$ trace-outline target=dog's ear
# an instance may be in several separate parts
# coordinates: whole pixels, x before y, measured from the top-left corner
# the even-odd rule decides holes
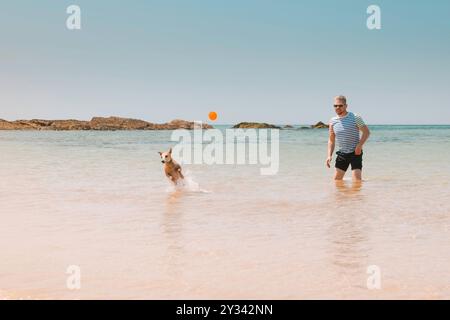
[[[171,154],[172,154],[172,148],[170,148],[168,153]]]

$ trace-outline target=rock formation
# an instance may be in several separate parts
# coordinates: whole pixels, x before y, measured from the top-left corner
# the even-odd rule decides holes
[[[328,129],[329,126],[326,124],[320,121],[314,125],[313,125],[310,127],[316,129],[320,129],[324,128]]]
[[[0,119],[0,130],[84,130],[156,130],[193,129],[196,125],[194,122],[182,120],[174,120],[168,123],[158,124],[147,122],[142,120],[116,117],[93,117],[90,121],[70,120],[40,120],[42,119],[24,120],[8,121]],[[213,127],[207,124],[202,124],[202,129],[212,129]]]
[[[264,128],[265,129],[281,129],[279,128],[281,127],[270,124],[265,123],[249,122],[242,122],[233,126],[232,128],[239,128],[246,129],[251,128],[260,129]]]

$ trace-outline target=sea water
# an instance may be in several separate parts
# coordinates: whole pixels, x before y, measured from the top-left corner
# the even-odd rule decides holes
[[[364,149],[363,183],[351,183],[349,172],[342,183],[333,182],[333,169],[326,168],[327,130],[280,130],[280,165],[277,175],[262,176],[258,165],[185,165],[187,185],[182,188],[173,188],[164,174],[158,151],[165,151],[175,143],[170,141],[171,131],[128,131],[100,132],[88,131],[50,132],[0,131],[0,298],[53,298],[76,299],[82,298],[191,299],[203,298],[282,299],[317,298],[450,298],[450,126],[370,126],[372,134]],[[68,287],[70,266],[78,266],[80,273],[80,289]],[[371,287],[372,270],[377,270],[377,286]]]

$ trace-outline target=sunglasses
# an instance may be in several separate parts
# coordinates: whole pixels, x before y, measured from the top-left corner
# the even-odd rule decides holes
[[[334,105],[334,108],[341,108],[345,106],[341,104],[339,105]]]

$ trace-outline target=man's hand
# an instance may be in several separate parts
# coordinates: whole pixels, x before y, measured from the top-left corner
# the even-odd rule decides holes
[[[362,151],[362,145],[358,144],[355,149],[355,155],[361,155]]]
[[[329,169],[331,166],[332,157],[328,157],[326,160],[326,165]]]

